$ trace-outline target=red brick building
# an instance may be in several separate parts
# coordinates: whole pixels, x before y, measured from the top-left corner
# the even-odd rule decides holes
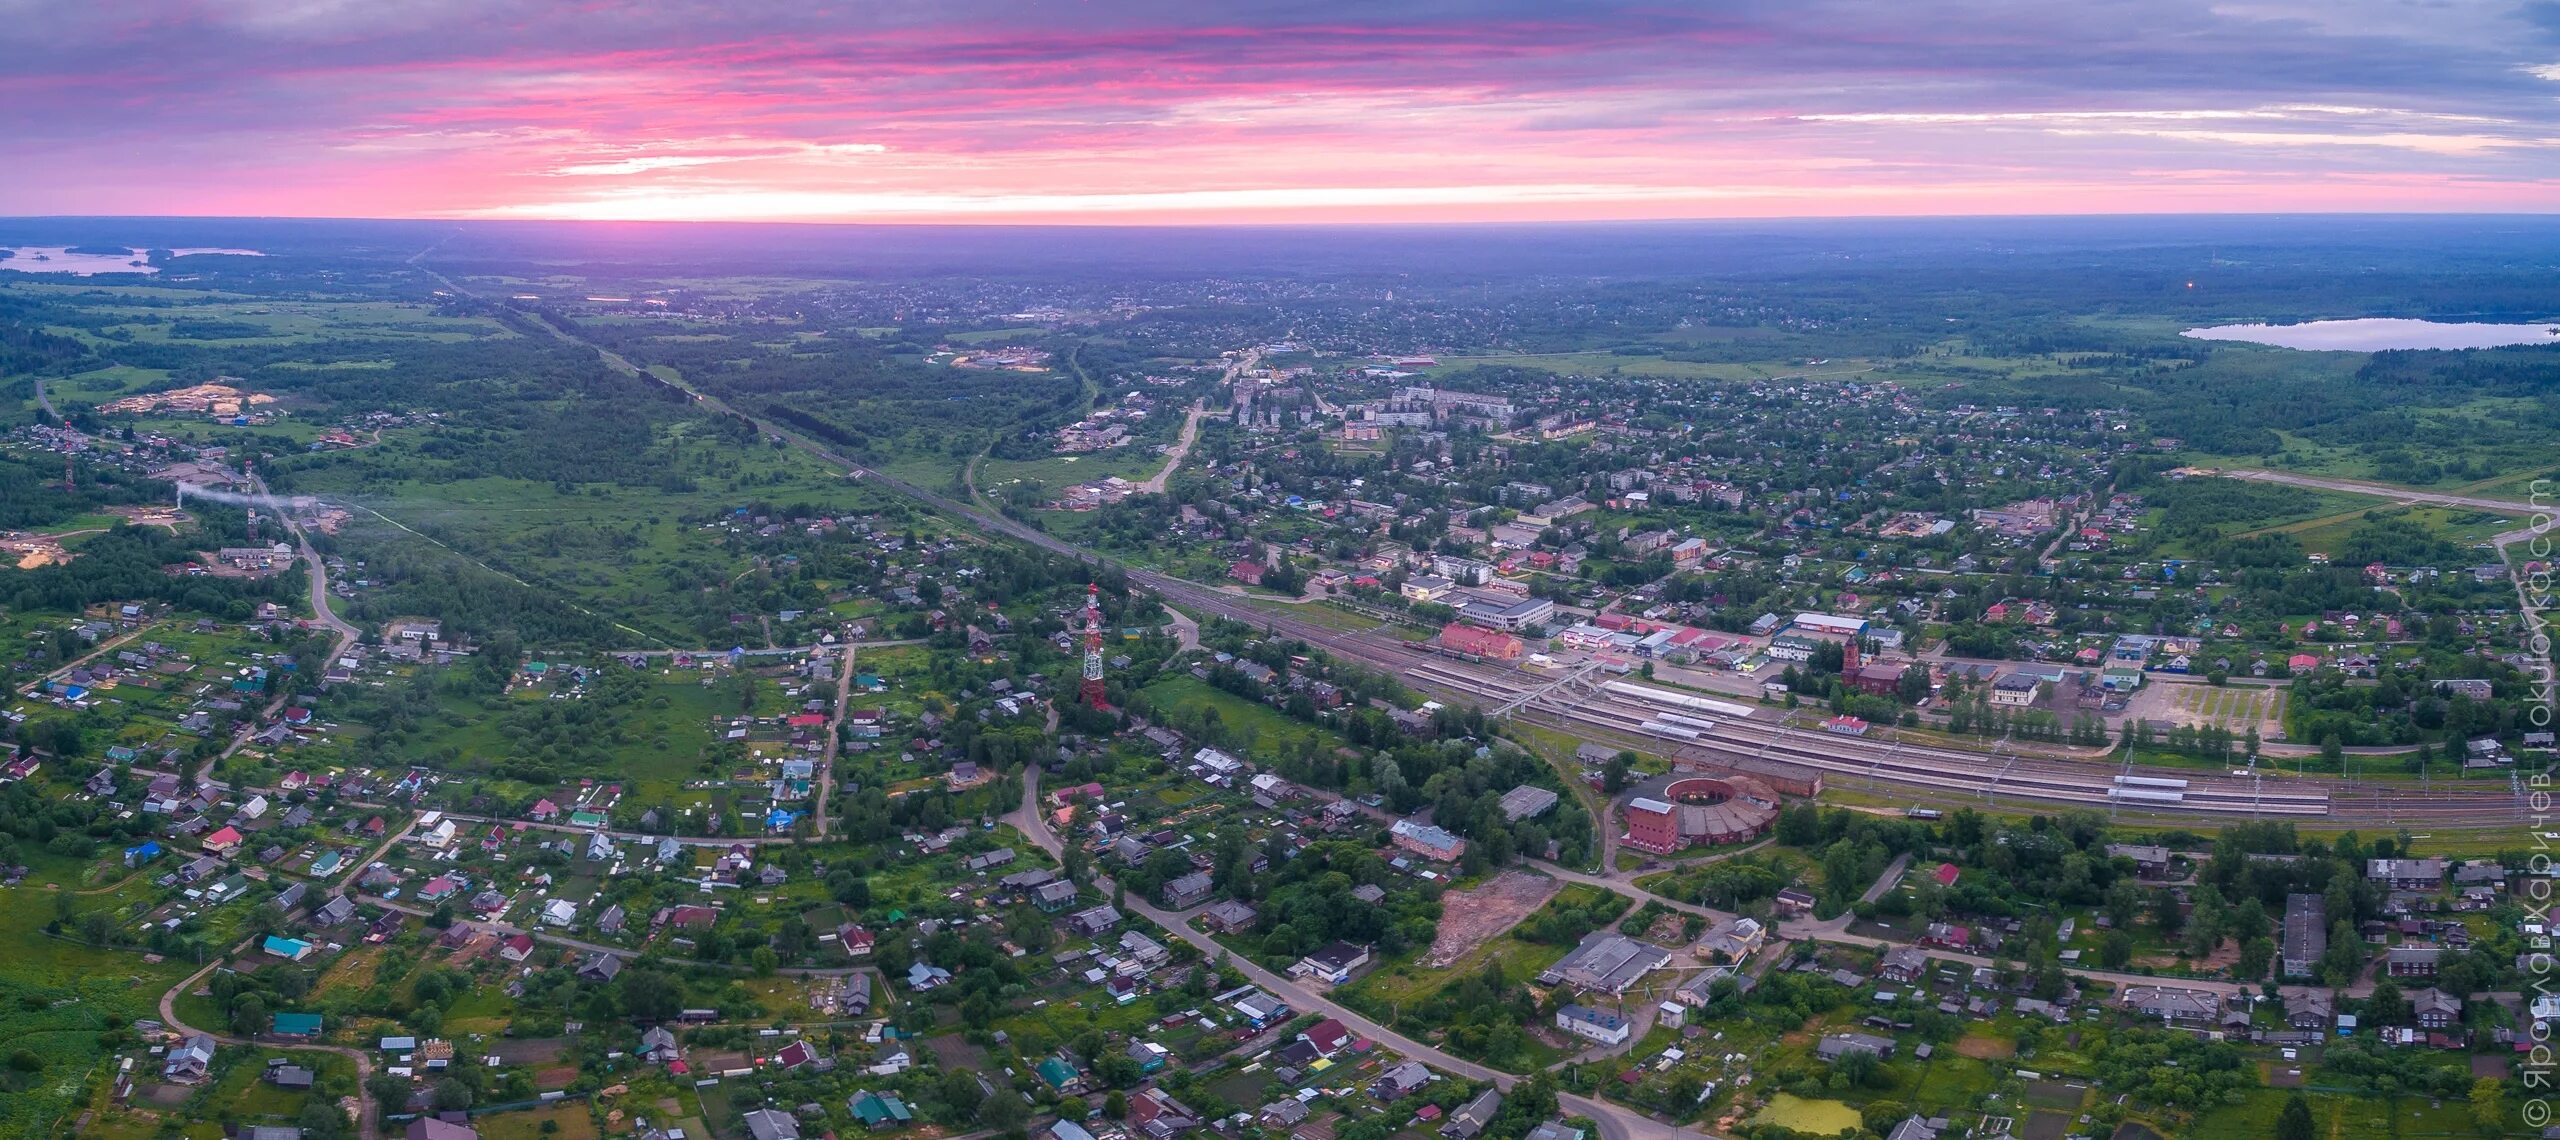
[[[1442,645],[1452,652],[1499,660],[1517,659],[1525,651],[1521,638],[1505,632],[1452,622],[1443,627],[1440,636]]]

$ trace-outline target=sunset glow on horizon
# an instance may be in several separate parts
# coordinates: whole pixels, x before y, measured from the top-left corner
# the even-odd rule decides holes
[[[2433,7],[2381,2],[2227,4],[1515,3],[882,3],[844,11],[723,4],[424,0],[399,7],[346,0],[173,0],[97,7],[0,0],[0,138],[12,176],[0,180],[0,214],[131,214],[634,220],[981,222],[1467,221],[2111,212],[2544,211],[2560,208],[2560,2]]]

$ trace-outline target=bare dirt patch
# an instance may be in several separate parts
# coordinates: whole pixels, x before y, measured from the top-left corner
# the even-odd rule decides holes
[[[1432,968],[1444,968],[1498,935],[1510,929],[1556,894],[1560,886],[1555,880],[1518,871],[1508,871],[1476,888],[1442,896],[1443,914],[1425,964]]]
[[[2240,957],[2238,944],[2226,939],[2210,953],[2202,958],[2183,959],[2174,954],[2152,954],[2138,955],[2133,963],[2136,967],[2163,970],[2183,966],[2200,973],[2226,969],[2236,965]]]
[[[1993,1060],[2009,1058],[2016,1053],[2016,1041],[1987,1036],[1976,1035],[1965,1037],[1955,1044],[1954,1049],[1961,1056],[1983,1060]]]
[[[2506,1056],[2498,1054],[2475,1054],[2470,1057],[2470,1067],[2472,1075],[2476,1078],[2504,1078],[2510,1074],[2510,1059]]]
[[[566,1040],[562,1038],[539,1039],[503,1039],[490,1043],[487,1054],[501,1057],[504,1064],[515,1065],[546,1064],[556,1062],[566,1055]]]
[[[985,1053],[957,1034],[947,1034],[926,1039],[925,1044],[945,1070],[979,1070],[986,1065]]]
[[[1685,942],[1683,936],[1685,916],[1677,911],[1661,914],[1648,928],[1645,935],[1646,940],[1662,945],[1679,946]]]

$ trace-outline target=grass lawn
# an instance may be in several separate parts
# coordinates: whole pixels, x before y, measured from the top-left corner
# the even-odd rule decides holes
[[[1298,739],[1312,737],[1325,749],[1341,747],[1344,741],[1331,731],[1295,721],[1277,710],[1219,690],[1187,674],[1167,677],[1142,690],[1155,708],[1166,713],[1191,715],[1191,710],[1213,710],[1231,739],[1241,739],[1246,752],[1260,754],[1277,751]]]
[[[1863,1123],[1860,1112],[1843,1102],[1834,1100],[1809,1100],[1787,1093],[1778,1093],[1750,1120],[1756,1124],[1776,1124],[1807,1135],[1826,1136],[1862,1127]]]
[[[582,1100],[566,1100],[546,1106],[475,1117],[471,1123],[483,1140],[591,1140],[599,1135],[588,1104]],[[543,1132],[544,1123],[555,1123],[555,1131]]]
[[[2394,1136],[2477,1136],[2467,1119],[2467,1104],[2462,1106],[2464,1119],[2443,1121],[2443,1129],[2402,1127],[2415,1122],[2411,1109],[2427,1113],[2426,1100],[2403,1097],[2396,1103],[2373,1097],[2313,1093],[2306,1096],[2314,1121],[2314,1135],[2321,1137],[2349,1137],[2368,1140]],[[2181,1128],[2161,1127],[2163,1135],[2180,1135],[2200,1140],[2263,1140],[2274,1133],[2276,1120],[2292,1094],[2285,1090],[2261,1089],[2250,1092],[2241,1104],[2213,1109]]]

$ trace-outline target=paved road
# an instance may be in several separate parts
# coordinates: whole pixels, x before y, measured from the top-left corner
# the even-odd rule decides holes
[[[1186,421],[1177,441],[1167,454],[1163,466],[1152,476],[1138,485],[1136,491],[1142,493],[1163,493],[1170,478],[1186,458],[1196,439],[1199,425],[1206,412],[1205,403],[1196,400],[1187,415]]]
[[[1508,1089],[1522,1078],[1460,1058],[1400,1034],[1334,1002],[1316,990],[1234,954],[1190,926],[1185,915],[1168,912],[1134,895],[1123,898],[1122,906],[1153,921],[1213,959],[1226,955],[1229,964],[1260,988],[1299,1009],[1322,1012],[1341,1021],[1350,1029],[1407,1057],[1423,1061],[1434,1068]],[[1559,1097],[1566,1113],[1590,1117],[1598,1126],[1603,1140],[1671,1140],[1681,1130],[1621,1106],[1568,1094]],[[1021,805],[1003,818],[1054,858],[1063,859],[1064,846],[1038,807],[1038,770],[1026,768]],[[1109,879],[1097,877],[1096,886],[1108,892]],[[1714,1135],[1697,1129],[1687,1129],[1701,1136]]]
[[[1877,880],[1862,896],[1862,902],[1873,904],[1900,882],[1912,860],[1911,855],[1907,852],[1896,856],[1880,875]]]
[[[336,634],[336,640],[318,671],[322,674],[360,638],[359,628],[337,616],[332,606],[326,565],[312,544],[305,530],[281,504],[275,504],[263,477],[253,470],[249,473],[257,494],[269,500],[275,514],[289,530],[298,547],[298,556],[308,568],[308,600],[317,621]],[[201,786],[213,784],[212,775],[219,763],[234,754],[251,739],[251,733],[242,730],[220,753],[207,759],[197,770],[196,781]],[[258,719],[272,721],[289,696],[281,692],[265,708]]]
[[[2530,513],[2537,508],[2526,502],[2481,496],[2425,491],[2364,481],[2312,476],[2258,469],[2231,469],[2217,472],[2223,477],[2335,491],[2388,499],[2404,503],[2468,507],[2505,513]]]

